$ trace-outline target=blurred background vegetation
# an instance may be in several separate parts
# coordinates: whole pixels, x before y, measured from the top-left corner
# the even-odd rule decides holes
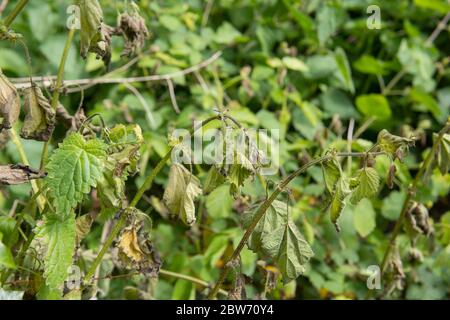
[[[315,252],[305,275],[284,286],[276,276],[277,270],[270,262],[262,263],[248,248],[242,251],[242,272],[247,276],[246,291],[249,298],[260,298],[268,274],[274,276],[267,298],[284,299],[347,299],[364,298],[366,294],[367,266],[380,264],[387,245],[388,235],[399,215],[407,187],[432,140],[432,134],[442,127],[450,114],[450,29],[445,24],[436,37],[431,36],[450,9],[450,4],[444,0],[333,0],[207,0],[142,0],[137,3],[152,35],[137,58],[122,58],[123,40],[114,38],[112,59],[108,70],[92,53],[84,61],[79,54],[79,32],[75,37],[66,66],[65,79],[97,78],[130,62],[127,67],[116,72],[114,76],[126,77],[170,73],[200,63],[219,51],[223,54],[213,63],[198,72],[172,79],[180,113],[176,114],[166,81],[132,83],[146,102],[121,83],[100,85],[84,90],[83,108],[88,116],[99,112],[109,126],[119,123],[137,123],[142,127],[145,138],[139,174],[127,183],[129,195],[133,195],[151,169],[168,150],[167,135],[173,128],[190,128],[194,120],[205,119],[213,113],[220,92],[224,91],[224,103],[232,116],[250,128],[281,129],[280,174],[290,173],[306,160],[319,155],[327,148],[346,149],[349,124],[354,123],[353,151],[364,151],[376,138],[377,133],[384,128],[397,135],[420,137],[403,164],[397,164],[398,180],[392,192],[384,184],[378,197],[363,201],[355,207],[348,204],[340,220],[342,230],[338,234],[322,211],[323,180],[320,168],[313,168],[292,183],[291,209],[296,222]],[[190,229],[176,222],[168,221],[160,204],[169,169],[167,166],[139,206],[153,219],[153,240],[164,261],[162,268],[214,282],[224,261],[243,234],[239,217],[246,205],[264,197],[266,192],[257,181],[246,181],[243,198],[233,199],[224,187],[200,199],[197,212],[199,224]],[[411,245],[407,235],[400,235],[398,242],[406,277],[403,289],[395,292],[391,297],[414,299],[445,299],[450,295],[450,175],[442,176],[436,172],[432,174],[429,185],[420,189],[416,197],[429,208],[435,232],[429,237],[421,237],[416,245],[423,255],[421,263],[410,259]],[[31,1],[13,24],[13,29],[22,34],[30,53],[33,76],[56,74],[67,33],[67,9],[71,1]],[[104,279],[99,282],[102,298],[196,299],[203,297],[202,289],[191,282],[161,275],[158,279],[146,279],[142,276]],[[0,45],[0,68],[9,78],[28,77],[27,60],[21,45],[2,41]],[[15,199],[29,199],[29,185],[0,188],[0,215],[7,215]],[[99,248],[103,225],[101,218],[83,243],[83,258],[92,260]],[[115,26],[118,12],[124,11],[126,1],[100,0],[107,23]],[[19,163],[20,159],[13,143],[0,144],[0,163]],[[24,145],[32,166],[38,167],[43,143],[23,140]],[[381,9],[381,29],[369,29],[367,7],[374,4]],[[82,96],[79,92],[63,94],[61,101],[72,115],[77,109]],[[127,273],[115,267],[114,259],[108,257],[102,264],[102,275]],[[389,162],[379,158],[375,166],[381,176],[386,176]],[[56,129],[54,143],[60,142],[67,129],[60,124]],[[94,197],[82,210],[100,210]],[[199,177],[204,179],[207,169],[199,166]],[[2,17],[13,7],[14,1],[10,1]]]

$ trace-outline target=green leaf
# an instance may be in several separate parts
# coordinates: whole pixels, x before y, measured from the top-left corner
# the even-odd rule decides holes
[[[101,178],[106,154],[106,145],[98,139],[94,139],[86,141],[80,133],[72,133],[60,144],[58,149],[51,155],[47,168],[48,175],[47,180],[47,184],[56,209],[58,213],[66,214],[82,200],[84,194],[89,193],[91,188],[97,186],[97,181]]]
[[[232,206],[233,200],[232,196],[230,194],[228,185],[223,185],[218,187],[207,196],[206,201],[206,207],[210,216],[213,218],[224,218],[229,217],[232,210]]]
[[[354,93],[355,91],[354,83],[353,82],[351,69],[345,52],[342,48],[338,47],[335,51],[335,55],[334,55],[339,71],[340,71],[339,76],[342,80],[345,85],[346,88],[349,92]]]
[[[450,10],[450,4],[444,0],[414,0],[414,5],[421,8],[430,9],[437,11],[442,14],[447,14]]]
[[[314,254],[311,248],[298,229],[293,221],[287,216],[286,216],[283,224],[265,236],[263,240],[262,250],[267,254],[275,259],[278,267],[281,272],[283,279],[284,284],[296,279],[299,275],[305,272],[305,266]]]
[[[442,115],[441,110],[438,103],[434,97],[420,89],[416,88],[413,88],[410,92],[410,97],[413,102],[417,105],[417,108],[414,108],[420,111],[429,111],[434,116],[436,120],[440,120]]]
[[[369,94],[367,95],[361,95],[357,97],[356,102],[357,107],[359,111],[368,117],[375,117],[380,120],[385,120],[391,117],[391,109],[388,101],[383,95],[377,94]]]
[[[356,186],[352,186],[354,189],[352,195],[350,199],[351,203],[356,204],[362,199],[374,196],[378,192],[380,181],[379,175],[375,169],[370,167],[366,167],[359,170],[356,175],[352,180]]]
[[[345,19],[345,12],[340,8],[336,6],[325,4],[319,8],[316,14],[317,32],[318,39],[321,46],[324,46],[328,39],[334,34]]]
[[[371,233],[375,229],[376,225],[376,214],[372,206],[371,200],[366,199],[362,199],[355,208],[353,212],[353,217],[354,225],[357,231],[360,236],[365,237]]]
[[[259,221],[249,239],[248,243],[248,247],[255,252],[257,252],[261,249],[264,237],[282,225],[284,220],[287,215],[287,204],[278,200],[274,200],[267,210],[263,217]],[[250,225],[255,213],[261,204],[262,203],[258,203],[253,205],[249,210],[245,212],[242,219],[244,227],[248,228]]]
[[[386,66],[384,62],[373,57],[374,56],[364,54],[357,60],[353,63],[353,67],[358,71],[362,73],[364,73],[376,75],[383,75],[387,74]]]
[[[185,167],[177,163],[171,165],[168,183],[163,196],[165,204],[173,216],[181,218],[184,223],[189,226],[190,226],[196,222],[194,199],[202,193],[200,186],[199,180],[188,171]]]
[[[14,269],[16,268],[16,263],[15,265],[14,259],[10,250],[1,240],[2,235],[0,232],[0,267],[4,267]]]
[[[383,204],[381,209],[381,213],[383,217],[392,221],[396,221],[398,218],[400,214],[403,204],[403,202],[405,198],[405,193],[403,192],[393,191],[387,197],[383,199]]]
[[[68,269],[72,264],[72,257],[74,253],[76,238],[76,226],[75,215],[72,211],[71,213],[63,216],[54,214],[47,214],[44,219],[44,224],[38,228],[36,235],[38,238],[42,238],[47,247],[45,258],[45,270],[44,275],[46,279],[46,284],[51,288],[59,288],[63,283],[67,277],[68,273]]]
[[[331,88],[323,93],[320,97],[321,102],[325,111],[331,116],[337,114],[341,119],[357,118],[361,117],[358,112],[357,112],[353,103],[346,94],[342,91],[335,88]]]
[[[297,58],[293,57],[285,56],[287,57],[283,57],[282,60],[283,64],[289,69],[302,72],[307,71],[308,71],[308,68],[304,62]]]
[[[248,243],[249,248],[255,252],[259,252],[276,260],[277,265],[282,274],[284,283],[287,283],[295,279],[301,274],[305,272],[305,266],[313,255],[311,248],[289,216],[287,209],[287,204],[275,199],[269,207],[264,216],[260,219],[251,236]],[[252,209],[245,213],[243,220],[244,227],[248,227],[253,219],[259,205],[255,205]]]

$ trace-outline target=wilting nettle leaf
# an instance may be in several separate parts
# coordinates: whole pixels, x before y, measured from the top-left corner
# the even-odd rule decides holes
[[[117,246],[119,250],[119,257],[126,268],[133,268],[152,276],[157,276],[161,265],[161,260],[150,239],[149,230],[145,226],[145,214],[135,208],[133,208],[122,214],[128,214],[130,215],[129,219],[134,220],[127,227],[123,229],[117,243]]]
[[[0,184],[11,185],[15,185],[29,182],[30,180],[42,178],[46,176],[46,173],[40,172],[31,168],[27,166],[19,165],[0,165]]]
[[[342,170],[339,162],[337,158],[333,157],[333,158],[329,160],[322,163],[322,168],[324,179],[325,184],[327,191],[331,194],[333,194],[336,184],[342,175]]]
[[[259,252],[274,259],[282,274],[284,283],[287,283],[295,279],[301,274],[305,272],[305,266],[314,253],[290,217],[287,210],[287,204],[279,201],[275,200],[268,209],[268,210],[258,223],[249,241],[249,248],[256,252]],[[246,213],[244,217],[244,225],[249,225],[258,207],[254,207],[254,210]]]
[[[190,226],[196,221],[194,199],[202,193],[199,180],[194,176],[183,166],[175,162],[170,168],[169,179],[167,186],[164,193],[163,199],[172,216],[179,217],[186,225]]]
[[[437,154],[435,160],[440,171],[442,175],[445,175],[448,171],[450,167],[450,134],[444,134],[442,138],[438,147]],[[437,135],[435,135],[434,138],[435,140]]]
[[[206,178],[204,186],[204,194],[208,194],[212,192],[216,188],[224,183],[226,179],[225,176],[220,173],[218,168],[214,165],[210,167],[210,169]]]
[[[342,169],[340,163],[336,157],[332,157],[332,158],[322,163],[322,168],[326,190],[328,194],[328,199],[327,210],[329,214],[330,218],[332,222],[335,226],[339,232],[340,228],[337,221],[341,214],[345,206],[345,201],[346,197],[350,194],[350,190],[348,180],[344,177],[342,173]]]
[[[416,240],[417,236],[421,234],[425,235],[429,235],[432,231],[432,227],[429,222],[429,214],[427,209],[422,203],[413,202],[407,212],[406,216],[405,225],[405,229],[413,242],[413,244]]]
[[[122,53],[122,56],[129,56],[140,50],[144,45],[146,40],[149,36],[149,32],[146,26],[144,18],[140,16],[139,12],[139,8],[133,1],[129,6],[131,10],[120,15],[119,20],[119,27],[118,25],[119,32],[121,32],[124,38],[125,42],[125,47]]]
[[[51,155],[47,167],[48,173],[47,184],[57,212],[63,214],[68,214],[74,206],[82,200],[84,194],[86,194],[90,191],[91,187],[95,187],[103,172],[106,153],[106,145],[101,141],[97,139],[86,140],[80,133],[72,133],[60,144],[58,149]]]
[[[346,205],[345,201],[346,197],[350,194],[350,190],[348,181],[342,176],[337,182],[335,186],[334,192],[331,194],[331,198],[329,203],[327,209],[329,213],[331,221],[335,226],[337,231],[341,231],[337,221]]]
[[[97,187],[98,195],[102,204],[102,209],[118,208],[122,208],[125,201],[125,182],[130,174],[134,174],[138,171],[137,163],[140,157],[139,149],[142,146],[143,140],[141,129],[138,125],[117,125],[106,133],[108,137],[109,143],[107,147],[107,157],[105,163],[105,167],[103,171],[103,175],[97,183]]]
[[[39,141],[48,141],[54,129],[56,112],[54,111],[46,97],[43,94],[40,88],[34,85],[32,87],[25,90],[24,95],[24,104],[25,118],[21,133],[21,137],[25,139],[33,139]]]
[[[230,193],[234,195],[238,194],[240,191],[240,187],[243,186],[245,180],[253,174],[254,174],[255,170],[252,164],[248,158],[238,150],[235,154],[234,161],[230,168],[228,176],[228,180],[230,181]]]
[[[20,113],[20,98],[15,87],[11,84],[9,80],[3,74],[0,69],[0,118],[2,118],[2,123],[0,123],[0,132],[3,129],[10,129],[19,117]]]
[[[382,151],[394,158],[398,158],[401,160],[405,151],[407,151],[409,147],[414,146],[415,140],[394,135],[390,133],[385,129],[384,129],[378,134],[377,143],[381,151]]]
[[[350,201],[354,204],[356,204],[363,198],[368,198],[374,196],[378,192],[379,186],[379,176],[377,172],[374,168],[366,167],[359,170],[356,175],[352,180],[351,187],[353,191]]]
[[[105,64],[109,64],[111,53],[110,42],[113,29],[103,23],[103,12],[98,0],[77,0],[76,3],[80,9],[81,39],[81,57],[86,58],[88,52],[92,52],[95,53],[104,60]]]

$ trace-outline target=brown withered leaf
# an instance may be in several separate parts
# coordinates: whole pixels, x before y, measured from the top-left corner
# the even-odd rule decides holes
[[[24,91],[24,105],[25,117],[23,126],[21,132],[21,137],[25,139],[31,139],[39,141],[48,141],[54,129],[56,113],[51,106],[49,101],[43,94],[41,90],[38,86],[33,85],[32,87],[28,88]]]
[[[130,12],[126,12],[120,15],[119,19],[118,32],[122,33],[125,42],[125,46],[121,56],[129,56],[142,49],[145,44],[145,40],[149,37],[149,32],[146,26],[144,18],[139,15],[139,9],[135,3],[131,3],[131,8]]]
[[[0,118],[2,118],[2,122],[0,124],[0,133],[4,129],[10,129],[19,117],[20,113],[20,98],[15,87],[11,83],[3,74],[0,69]]]
[[[46,173],[35,170],[27,166],[18,164],[12,164],[8,165],[0,165],[0,184],[7,185],[14,185],[26,183],[30,181],[30,180],[42,178],[46,176]]]
[[[144,253],[140,248],[138,242],[137,230],[133,225],[124,229],[119,239],[118,244],[119,249],[128,257],[137,263],[141,262],[144,258]]]
[[[152,277],[157,276],[162,263],[159,254],[154,247],[150,239],[148,231],[149,227],[142,218],[143,214],[134,208],[128,213],[134,221],[122,231],[117,243],[119,254],[120,264],[125,267],[131,269],[135,269]]]

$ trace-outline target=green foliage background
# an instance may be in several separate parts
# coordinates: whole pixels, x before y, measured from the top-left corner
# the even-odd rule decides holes
[[[221,49],[223,53],[215,63],[193,75],[181,76],[174,79],[176,99],[181,112],[175,115],[166,82],[133,83],[143,96],[155,120],[156,128],[151,128],[146,112],[138,98],[123,85],[101,85],[85,90],[83,107],[88,115],[99,113],[110,127],[118,123],[138,123],[143,130],[145,142],[141,150],[140,173],[127,182],[127,192],[131,197],[155,165],[168,152],[167,135],[172,128],[190,128],[194,120],[206,119],[215,109],[220,86],[225,94],[225,105],[233,116],[249,128],[281,129],[282,136],[280,164],[285,172],[292,172],[306,159],[321,155],[327,148],[346,149],[348,123],[354,118],[356,130],[365,124],[370,125],[352,144],[353,151],[365,151],[383,127],[394,134],[421,138],[402,164],[398,164],[398,182],[390,193],[383,178],[379,195],[355,205],[347,205],[340,219],[341,232],[337,233],[333,225],[322,211],[322,197],[325,187],[320,168],[312,168],[291,184],[291,208],[294,219],[315,253],[304,275],[284,286],[280,278],[266,297],[277,299],[347,299],[364,298],[367,293],[367,266],[380,264],[387,245],[388,236],[400,212],[407,188],[432,142],[432,134],[441,128],[450,114],[450,33],[447,25],[432,43],[427,39],[450,8],[445,0],[403,0],[369,1],[359,0],[311,1],[275,0],[156,1],[144,0],[138,2],[152,36],[135,65],[118,75],[125,77],[174,72],[199,63]],[[247,180],[243,193],[248,197],[236,200],[230,196],[227,188],[219,188],[197,202],[198,224],[191,229],[162,217],[157,204],[163,193],[169,170],[166,166],[139,207],[153,219],[152,238],[163,259],[164,269],[196,277],[208,282],[215,282],[225,257],[242,237],[241,206],[264,197],[265,190],[257,180]],[[446,299],[450,293],[450,175],[441,176],[437,171],[431,175],[430,183],[418,189],[417,200],[428,207],[434,222],[434,235],[418,239],[417,247],[424,255],[422,263],[409,262],[410,241],[405,234],[397,238],[407,280],[405,288],[391,297],[413,299]],[[31,1],[14,23],[12,29],[22,34],[30,52],[33,75],[55,75],[67,33],[65,26],[69,1]],[[100,280],[101,298],[199,299],[203,297],[201,288],[190,282],[160,275],[159,279],[149,281],[140,276]],[[108,71],[91,53],[85,62],[79,55],[78,32],[67,61],[65,79],[96,78]],[[22,46],[2,41],[0,45],[0,68],[9,77],[27,77],[29,72]],[[246,248],[241,254],[242,272],[249,278],[246,287],[248,298],[258,298],[264,285],[264,269],[255,254]],[[0,188],[0,231],[8,227],[8,213],[16,200],[27,202],[30,191],[29,184]],[[88,262],[99,249],[103,222],[100,218],[82,244],[84,257]],[[126,1],[101,0],[106,22],[114,25],[118,10],[123,10]],[[365,11],[372,3],[381,7],[381,29],[368,30],[366,22],[370,15]],[[43,143],[23,140],[32,167],[38,167]],[[20,159],[13,143],[9,141],[0,151],[0,163],[19,163]],[[113,39],[112,71],[129,61],[119,56],[123,46],[121,40]],[[61,101],[73,115],[78,106],[80,93],[63,95]],[[125,270],[114,268],[113,261],[107,257],[102,264],[102,274],[125,274]],[[96,198],[85,200],[81,212],[100,210]],[[381,177],[386,177],[389,163],[379,158],[375,167]],[[54,136],[54,146],[64,138],[65,128],[59,125]],[[400,71],[403,75],[392,88],[385,88]],[[208,169],[198,166],[198,177],[204,181]],[[23,290],[27,287],[18,285],[14,290]]]

